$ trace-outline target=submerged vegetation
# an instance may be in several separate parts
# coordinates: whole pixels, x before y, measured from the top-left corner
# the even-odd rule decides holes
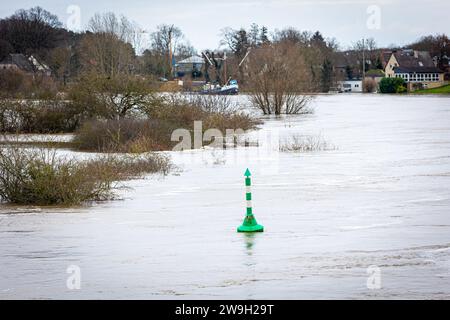
[[[56,97],[50,99],[40,100],[17,100],[0,99],[0,132],[5,133],[35,133],[44,134],[73,132],[80,124],[83,118],[84,111],[78,108],[73,104]]]
[[[275,115],[286,114],[300,114],[311,113],[312,109],[308,106],[313,96],[304,94],[313,91],[313,76],[306,62],[306,57],[302,54],[303,50],[302,46],[291,42],[286,41],[276,44],[263,46],[259,48],[253,53],[254,59],[251,60],[248,66],[249,77],[252,79],[247,85],[250,96],[250,100],[253,106],[259,109],[266,115],[275,114]]]
[[[321,135],[308,136],[300,135],[293,135],[281,143],[279,149],[282,152],[303,152],[326,151],[330,151],[338,149],[335,145],[331,144],[324,139]]]
[[[114,119],[92,120],[84,123],[76,132],[72,145],[77,149],[85,151],[138,153],[156,150],[169,150],[179,141],[171,141],[171,134],[177,129],[181,128],[194,131],[194,121],[201,121],[203,131],[213,128],[218,129],[225,133],[226,129],[240,129],[245,130],[256,129],[260,122],[256,119],[245,113],[227,97],[201,96],[185,96],[172,94],[163,96],[140,108],[140,116]]]
[[[14,147],[0,149],[0,200],[4,202],[25,205],[77,205],[89,201],[99,201],[111,199],[115,196],[115,190],[123,187],[120,181],[142,176],[146,174],[155,173],[167,174],[171,167],[169,160],[164,156],[156,154],[149,154],[133,157],[129,156],[119,157],[106,156],[91,160],[80,161],[73,158],[63,157],[57,154],[55,150],[47,149],[26,149]]]

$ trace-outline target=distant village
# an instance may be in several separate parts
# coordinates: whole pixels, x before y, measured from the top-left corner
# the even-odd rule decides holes
[[[369,82],[374,81],[374,86],[371,90],[366,91],[375,92],[382,78],[400,78],[404,80],[407,86],[407,92],[417,91],[416,90],[437,88],[449,84],[450,76],[449,57],[444,54],[442,58],[435,56],[431,56],[430,52],[410,49],[396,49],[394,50],[377,50],[376,55],[372,54],[375,60],[369,57],[365,60],[365,64],[362,63],[361,54],[353,50],[349,51],[335,52],[336,61],[333,67],[336,77],[336,85],[333,89],[339,92],[363,92],[364,88],[363,84]],[[201,56],[195,55],[182,60],[175,64],[175,77],[178,79],[201,79],[207,63]]]
[[[355,51],[336,52],[336,63],[333,67],[337,79],[335,87],[330,90],[344,93],[351,92],[376,92],[382,78],[401,78],[406,82],[408,92],[424,89],[438,88],[449,84],[450,76],[449,57],[445,55],[441,61],[441,69],[438,65],[438,57],[431,56],[430,52],[410,49],[399,49],[397,50],[380,50],[375,65],[371,59],[365,59],[367,69],[363,70],[361,59]],[[31,75],[42,75],[51,78],[54,74],[49,66],[32,55],[27,55],[20,53],[10,53],[0,61],[0,70],[15,70]],[[209,62],[199,55],[194,55],[174,63],[174,79],[183,87],[183,81],[194,82],[201,85],[206,83],[205,75],[205,65]],[[364,90],[364,83],[374,81],[375,87],[369,90]],[[169,81],[163,77],[159,80],[163,82]]]
[[[273,67],[274,71],[288,69],[281,78],[289,77],[299,85],[290,85],[290,90],[311,93],[383,92],[383,88],[389,85],[389,79],[402,79],[394,81],[398,87],[385,92],[411,92],[443,87],[449,84],[450,76],[449,58],[450,54],[450,41],[446,35],[435,35],[425,36],[405,47],[391,48],[378,48],[374,39],[357,40],[350,50],[341,50],[336,39],[327,39],[318,31],[314,33],[290,28],[270,32],[266,27],[254,24],[248,29],[223,28],[220,49],[199,52],[191,46],[180,29],[172,25],[160,25],[150,36],[150,42],[139,54],[133,41],[139,33],[132,23],[126,20],[121,20],[113,14],[93,17],[86,32],[77,33],[64,29],[57,17],[37,6],[29,10],[20,10],[14,15],[0,20],[0,92],[26,94],[31,88],[45,84],[49,91],[64,91],[66,86],[88,73],[103,74],[110,77],[121,74],[133,75],[159,83],[159,89],[163,91],[198,91],[208,87],[220,87],[239,82],[241,92],[252,91],[252,83],[262,71]],[[107,30],[107,24],[102,25],[102,19],[116,22],[115,30],[123,30],[116,34]],[[99,48],[105,42],[95,39],[107,36],[111,43]],[[26,23],[38,16],[35,28]],[[276,58],[277,51],[283,59]],[[28,87],[22,83],[30,83]]]
[[[368,70],[363,71],[356,69],[351,69],[351,66],[359,66],[361,64],[352,52],[341,52],[340,57],[341,61],[336,67],[343,76],[343,80],[339,81],[340,89],[344,92],[363,92],[363,80],[368,81],[373,80],[378,86],[382,78],[400,78],[404,80],[407,86],[409,92],[422,89],[428,89],[440,87],[446,85],[450,79],[449,57],[445,55],[440,59],[436,56],[432,57],[429,52],[410,49],[399,49],[397,50],[380,50],[376,65],[372,65],[372,61],[368,59],[365,63],[369,65]],[[438,60],[441,63],[442,69],[439,68]]]

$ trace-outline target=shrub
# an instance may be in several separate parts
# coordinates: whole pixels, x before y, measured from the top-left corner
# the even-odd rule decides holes
[[[228,129],[235,129],[249,130],[256,129],[261,122],[248,114],[241,110],[240,106],[229,97],[225,96],[203,95],[186,96],[180,95],[170,95],[159,103],[154,105],[152,109],[147,112],[148,118],[167,123],[171,129],[170,133],[175,129],[180,128],[184,128],[193,130],[194,121],[202,121],[204,131],[212,128],[220,130],[224,133]]]
[[[137,153],[155,150],[170,150],[177,142],[170,141],[174,130],[182,128],[193,131],[195,121],[202,121],[202,127],[203,131],[213,128],[218,129],[225,135],[227,129],[240,129],[244,130],[255,129],[260,122],[249,115],[238,110],[238,106],[232,103],[229,99],[213,97],[187,97],[179,95],[167,95],[146,105],[146,108],[142,110],[146,119],[127,118],[112,120],[94,120],[84,123],[77,131],[73,141],[75,146],[81,150],[105,152],[126,152]]]
[[[73,132],[78,126],[84,116],[82,112],[75,105],[59,99],[55,99],[34,101],[30,100],[15,101],[4,99],[0,99],[0,132],[15,133],[58,133]]]
[[[329,143],[320,135],[316,136],[308,136],[294,135],[285,141],[281,144],[279,150],[283,152],[303,152],[324,151],[328,151],[337,149],[336,146]]]
[[[157,127],[156,122],[145,119],[119,119],[115,120],[93,120],[86,122],[76,131],[75,136],[72,142],[77,149],[86,151],[109,152],[117,152],[140,153],[155,150],[165,150],[170,143],[170,133],[166,134],[161,126]]]
[[[366,78],[363,82],[363,88],[364,92],[368,93],[372,93],[376,91],[376,89],[377,85],[375,80],[371,78]]]
[[[9,69],[5,70],[0,70],[0,96],[7,98],[23,98],[46,99],[53,98],[56,96],[58,89],[54,80],[50,77],[43,75],[36,74],[36,75],[27,74],[19,70]]]
[[[18,94],[24,86],[24,82],[26,77],[24,73],[20,71],[16,70],[9,69],[7,70],[0,70],[0,89],[1,95],[5,97],[18,95]]]
[[[380,81],[379,88],[381,93],[401,93],[406,92],[406,85],[404,79],[400,78],[384,78]]]
[[[52,79],[54,78],[44,75],[38,75],[33,76],[32,86],[30,95],[25,95],[26,97],[45,100],[53,99],[57,96],[58,88],[57,83]]]
[[[81,109],[84,109],[93,116],[112,119],[129,116],[152,101],[152,94],[154,90],[151,82],[141,77],[121,74],[114,76],[107,77],[102,75],[92,74],[85,74],[79,81],[70,88],[68,98]]]
[[[406,93],[407,91],[406,85],[404,84],[402,85],[398,85],[396,88],[396,93]]]
[[[131,157],[120,158],[106,157],[94,160],[80,162],[74,159],[59,157],[53,150],[45,149],[24,149],[12,147],[0,150],[0,200],[6,202],[25,205],[76,205],[88,201],[98,201],[112,199],[114,195],[114,191],[121,187],[119,181],[141,176],[146,173],[161,172],[165,174],[171,169],[167,158],[159,155],[149,154],[142,157]]]

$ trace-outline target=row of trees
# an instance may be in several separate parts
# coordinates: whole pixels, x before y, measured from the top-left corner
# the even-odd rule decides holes
[[[180,29],[174,26],[164,25],[158,26],[156,31],[151,34],[149,48],[141,54],[136,50],[142,46],[144,32],[137,24],[122,16],[118,16],[112,13],[98,14],[91,18],[85,32],[75,33],[64,29],[56,16],[38,6],[27,10],[20,10],[11,16],[0,20],[0,61],[12,53],[21,53],[27,55],[33,55],[48,65],[52,70],[56,79],[64,83],[77,77],[84,72],[93,72],[110,76],[118,74],[136,74],[160,76],[170,76],[169,52],[171,48],[176,58],[183,58],[195,53],[194,49],[185,39]]]
[[[258,72],[258,65],[265,61],[262,57],[266,58],[271,55],[275,62],[280,51],[284,52],[289,50],[289,52],[276,67],[283,68],[283,64],[291,66],[288,68],[296,68],[298,73],[302,74],[302,78],[307,78],[308,87],[304,87],[305,81],[298,79],[293,79],[297,84],[297,91],[303,89],[309,92],[320,91],[329,91],[336,79],[333,68],[334,56],[338,48],[337,42],[333,39],[325,39],[322,34],[318,31],[314,33],[310,32],[302,32],[294,28],[287,28],[273,32],[270,36],[267,27],[253,24],[249,30],[226,28],[222,30],[222,39],[221,43],[224,47],[233,54],[229,60],[229,69],[246,88],[249,83],[248,79],[254,80],[255,73]],[[248,57],[248,63],[243,64],[242,61],[250,50],[251,54]],[[302,60],[301,66],[297,61],[292,62],[288,59]],[[279,73],[282,74],[281,68]]]
[[[12,53],[21,53],[34,56],[49,65],[57,82],[64,85],[72,81],[94,74],[96,78],[103,76],[112,79],[123,76],[138,75],[145,77],[170,77],[172,69],[171,52],[176,60],[195,54],[195,50],[184,37],[180,29],[172,25],[160,25],[150,36],[150,46],[139,55],[136,49],[142,47],[142,39],[143,31],[136,24],[125,17],[120,17],[112,13],[98,14],[91,18],[86,31],[81,33],[76,33],[65,30],[56,16],[39,7],[26,10],[20,10],[11,16],[0,21],[0,60]],[[276,55],[277,50],[293,52],[289,57],[297,55],[302,64],[286,61],[289,66],[308,79],[308,89],[304,85],[296,86],[298,90],[316,91],[329,89],[333,81],[331,54],[338,48],[333,41],[326,41],[320,33],[303,33],[291,28],[278,31],[271,35],[266,27],[253,24],[249,30],[224,28],[222,42],[229,54],[227,64],[230,74],[239,79],[242,84],[249,83],[248,78],[256,75],[260,57],[270,55],[272,48],[278,48],[272,52]],[[241,63],[249,50],[253,50],[247,62]],[[283,67],[278,63],[274,67]]]
[[[0,21],[0,60],[12,53],[33,54],[50,67],[57,82],[63,84],[88,74],[94,74],[112,78],[122,75],[139,75],[145,77],[163,77],[170,78],[172,74],[172,54],[176,61],[197,53],[188,42],[180,29],[173,25],[161,25],[150,35],[148,44],[143,44],[144,31],[135,23],[126,18],[112,13],[98,14],[91,18],[85,32],[77,33],[66,30],[56,16],[38,6],[28,10],[19,10],[14,14]],[[327,39],[318,31],[314,33],[287,28],[270,32],[267,27],[252,24],[249,29],[234,29],[229,27],[222,30],[221,45],[227,53],[227,73],[238,79],[244,88],[249,90],[264,68],[269,69],[273,66],[281,75],[287,68],[297,91],[318,92],[326,92],[333,88],[342,75],[336,69],[341,52],[335,39]],[[349,79],[363,69],[363,62],[365,70],[381,69],[380,50],[373,39],[355,42],[349,53],[356,56],[357,63],[347,64],[345,74]],[[429,51],[432,56],[438,57],[439,66],[443,67],[448,61],[450,42],[446,35],[425,37],[410,45],[413,49]],[[300,78],[293,77],[292,73],[298,73]],[[365,59],[361,56],[365,51]],[[146,50],[139,49],[147,46]],[[285,55],[279,56],[280,51]]]
[[[449,67],[450,53],[450,41],[449,37],[445,34],[440,34],[434,35],[425,36],[413,43],[407,46],[415,50],[424,51],[428,51],[432,57],[436,57],[438,67],[443,70],[447,69]]]

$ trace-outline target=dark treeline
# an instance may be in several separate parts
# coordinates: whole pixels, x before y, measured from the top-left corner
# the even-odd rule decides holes
[[[52,85],[60,87],[78,79],[88,73],[94,73],[111,77],[118,75],[140,75],[158,77],[170,77],[169,48],[171,38],[172,50],[177,60],[195,54],[195,50],[185,39],[180,29],[174,26],[164,25],[158,26],[156,31],[151,34],[151,41],[148,48],[140,55],[136,50],[141,46],[142,38],[142,31],[136,24],[124,17],[120,17],[112,13],[98,14],[91,18],[86,31],[77,33],[65,29],[56,16],[38,6],[27,10],[19,10],[11,16],[0,20],[0,61],[4,61],[12,54],[22,54],[28,58],[32,55],[39,62],[48,66],[54,81]],[[25,84],[29,82],[35,82],[37,74],[33,75],[32,79],[27,79],[27,74],[21,74],[20,69],[5,76],[1,77],[0,84],[11,92],[15,84],[23,81],[25,88],[20,88],[25,92],[36,84]],[[6,76],[10,81],[5,81]]]

